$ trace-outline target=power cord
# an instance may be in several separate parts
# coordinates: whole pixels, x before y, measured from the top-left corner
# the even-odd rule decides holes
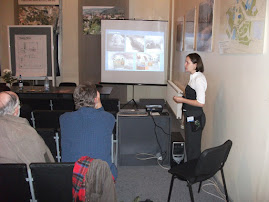
[[[157,128],[160,128],[164,134],[169,135],[169,134],[164,131],[163,128],[157,125],[153,116],[149,113],[149,115],[152,119],[154,124],[154,131],[156,140],[159,147],[160,148],[161,156],[163,156],[163,157],[162,159],[158,159],[162,161],[162,165],[163,163],[166,158],[166,152],[163,152],[162,148],[159,141],[157,134]]]
[[[158,126],[155,121],[153,116],[150,114],[149,114],[152,119],[154,123],[154,131],[157,143],[160,149],[160,153],[159,151],[156,155],[147,153],[140,153],[136,154],[136,159],[140,160],[144,160],[155,159],[157,160],[158,165],[164,169],[170,169],[170,167],[166,167],[162,165],[167,156],[167,152],[163,152],[162,149],[162,148],[157,135],[157,128],[160,128],[164,134],[169,135],[169,134],[164,131],[162,127]],[[146,156],[148,157],[140,157],[141,155]]]
[[[136,159],[140,160],[144,160],[155,159],[156,158],[157,160],[157,156],[152,154],[146,153],[139,153],[137,154],[136,155]],[[149,156],[144,158],[138,156],[141,156],[139,155]]]
[[[161,164],[160,161],[164,161],[162,159],[162,157],[160,153],[158,153],[155,155],[147,153],[139,153],[137,154],[136,155],[136,159],[141,160],[143,160],[156,159],[159,166],[162,168],[167,170],[171,168],[170,167],[166,167]],[[139,156],[141,155],[150,156],[148,157],[144,157],[146,158],[137,157]]]
[[[218,185],[214,179],[212,177],[212,180],[207,180],[210,182],[202,185],[202,190],[206,193],[211,195],[222,200],[226,202],[226,198],[225,195],[220,189]],[[211,192],[205,190],[204,187],[209,186],[210,186],[213,185],[220,196],[214,195],[216,194],[210,193]]]
[[[164,169],[169,170],[170,168],[171,167],[166,167],[161,164],[160,162],[161,161],[157,159],[157,162],[160,167]]]
[[[157,127],[161,129],[164,134],[169,135],[171,134],[167,133],[166,133],[162,127],[157,125],[153,116],[153,114],[152,116],[149,112],[149,114],[153,121],[155,125],[155,127]]]

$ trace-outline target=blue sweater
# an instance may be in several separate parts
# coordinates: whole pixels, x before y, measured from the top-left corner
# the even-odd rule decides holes
[[[77,161],[80,157],[84,156],[88,156],[92,158],[101,159],[107,162],[115,179],[117,178],[117,170],[114,164],[112,164],[111,157],[111,146],[112,142],[111,137],[115,122],[115,119],[113,115],[105,111],[104,111],[103,107],[99,109],[88,107],[83,107],[78,110],[73,112],[67,112],[60,116],[61,138],[62,162],[73,162]]]

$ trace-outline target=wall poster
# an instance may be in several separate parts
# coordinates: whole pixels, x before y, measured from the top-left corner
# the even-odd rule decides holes
[[[197,51],[212,51],[212,36],[213,18],[213,14],[214,0],[205,0],[204,2],[200,3],[199,8],[198,25],[197,44]]]
[[[177,27],[176,43],[176,50],[179,51],[183,51],[184,43],[183,45],[184,31],[184,16],[180,16],[182,17],[178,18],[176,27]]]
[[[59,0],[18,0],[18,5],[59,5]]]
[[[187,51],[192,51],[194,50],[195,34],[195,24],[196,8],[193,8],[187,12],[185,19],[185,26],[184,43],[184,50]]]
[[[266,5],[266,0],[253,1],[245,0],[226,0],[221,2],[221,24],[219,32],[220,34],[219,49],[220,53],[252,53],[256,54],[259,53],[263,53],[264,45],[264,29],[265,25]]]
[[[57,27],[59,16],[59,6],[23,6],[19,7],[19,24],[22,25],[53,25],[54,28],[58,28]]]
[[[99,35],[101,31],[101,20],[114,19],[112,20],[124,19],[125,14],[123,9],[111,6],[105,6],[107,7],[101,6],[84,6],[82,7],[83,17],[83,35],[89,35],[87,34],[94,35]]]

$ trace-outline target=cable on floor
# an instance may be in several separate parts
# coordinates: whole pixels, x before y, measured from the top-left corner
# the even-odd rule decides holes
[[[211,195],[222,200],[226,202],[226,198],[225,195],[220,189],[218,185],[215,181],[214,179],[210,180],[207,180],[210,182],[202,185],[202,190],[206,193]],[[204,187],[207,186],[211,186],[213,185],[220,196],[214,195],[216,194],[210,193],[211,192],[205,190]]]
[[[136,155],[136,159],[140,160],[144,160],[155,159],[156,158],[157,159],[156,155],[151,154],[147,153],[139,153],[137,154]],[[137,156],[141,156],[139,155],[149,156],[144,158],[142,158]]]
[[[161,161],[157,159],[157,162],[160,167],[164,169],[169,170],[170,168],[171,167],[166,167],[160,164],[162,163],[158,162]]]

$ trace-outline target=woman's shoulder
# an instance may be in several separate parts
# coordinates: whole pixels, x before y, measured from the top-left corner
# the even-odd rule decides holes
[[[205,75],[201,72],[196,72],[195,75],[196,73],[195,78],[197,80],[205,80],[206,82],[206,78]]]

